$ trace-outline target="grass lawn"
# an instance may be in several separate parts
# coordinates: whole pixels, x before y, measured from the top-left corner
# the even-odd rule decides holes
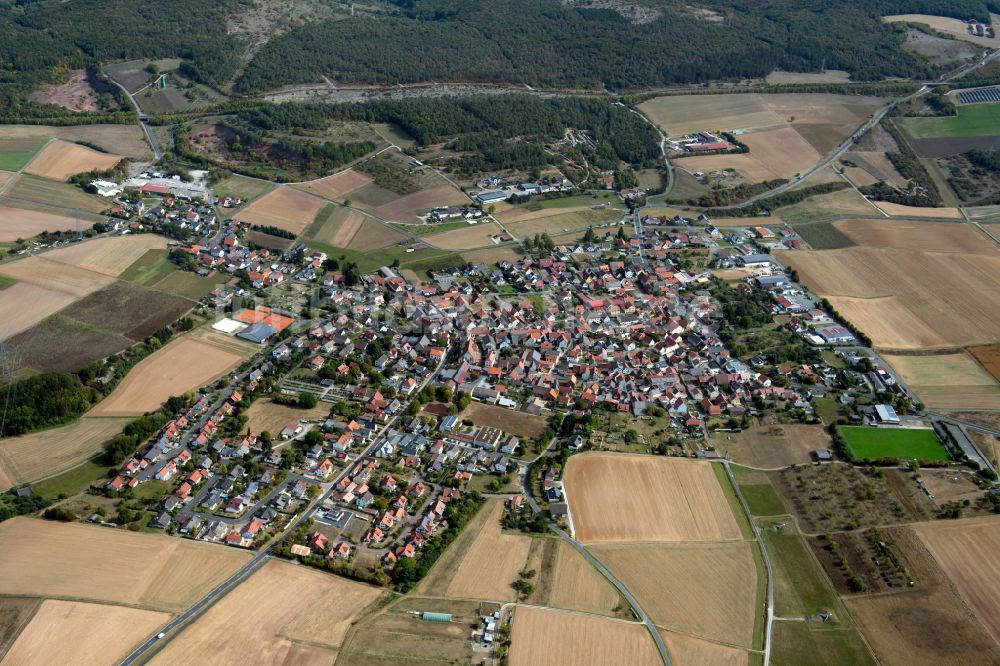
[[[144,285],[161,278],[173,269],[173,264],[167,258],[168,250],[150,249],[125,270],[120,276],[121,279]]]
[[[152,480],[136,486],[132,491],[132,497],[136,499],[155,499],[161,497],[166,494],[171,492],[173,485],[167,482]]]
[[[620,206],[620,201],[615,197],[607,195],[601,195],[594,197],[588,194],[567,197],[560,197],[549,199],[544,199],[534,198],[525,204],[515,204],[516,208],[532,211],[555,208],[565,208],[585,206],[592,206],[607,203],[615,207]]]
[[[43,146],[47,143],[47,139],[40,139],[33,150],[13,151],[8,151],[0,152],[0,170],[7,171],[17,171],[25,166]]]
[[[274,183],[234,174],[212,186],[213,193],[220,198],[227,197],[240,197],[243,201],[243,205],[269,191],[274,188]]]
[[[781,501],[770,484],[755,484],[753,485],[741,485],[740,488],[743,495],[748,504],[752,514],[756,516],[772,516],[781,515],[786,512],[785,508]]]
[[[819,565],[800,536],[790,533],[776,533],[770,528],[762,529],[775,570],[775,590],[776,614],[786,616],[813,615],[821,611],[833,611],[843,615],[839,600]]]
[[[890,458],[947,461],[949,457],[945,449],[932,429],[893,428],[876,428],[860,426],[838,426],[838,431],[845,439],[849,453],[856,459],[869,459]]]
[[[997,135],[1000,130],[1000,104],[987,103],[958,107],[958,116],[900,118],[896,119],[914,139],[946,137]]]
[[[869,651],[856,630],[851,627],[816,627],[813,623],[797,621],[777,621],[774,627],[774,635],[773,664],[795,664],[799,666],[806,666],[832,664],[848,664],[863,665],[875,663]]]
[[[836,400],[828,398],[813,398],[812,405],[816,414],[825,424],[829,425],[835,423],[838,417],[846,414],[839,403]]]
[[[33,492],[45,498],[54,500],[63,495],[69,497],[84,491],[98,480],[107,478],[108,466],[91,460],[77,467],[49,479],[31,485]]]

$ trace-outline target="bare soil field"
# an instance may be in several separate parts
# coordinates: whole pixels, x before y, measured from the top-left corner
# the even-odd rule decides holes
[[[80,298],[89,295],[113,282],[113,278],[48,259],[43,255],[30,257],[0,265],[0,274],[27,283]]]
[[[679,664],[702,664],[712,666],[746,666],[749,662],[749,655],[746,651],[698,639],[693,637],[667,631],[660,631],[661,635],[666,645],[672,660]]]
[[[1000,384],[971,356],[963,351],[958,353],[923,355],[883,355],[884,359],[898,372],[909,387],[914,390],[924,404],[933,409],[1000,409]]]
[[[564,478],[577,538],[583,543],[610,543],[622,541],[677,542],[740,539],[741,534],[726,498],[709,463],[675,458],[594,453],[573,456],[567,465]],[[623,492],[623,484],[627,484],[630,492]]]
[[[81,69],[71,71],[69,79],[63,83],[46,85],[31,93],[30,98],[33,102],[41,104],[50,104],[74,111],[95,111],[99,110],[96,97],[96,92],[87,80],[86,71]]]
[[[977,50],[964,41],[955,39],[946,39],[927,34],[918,30],[908,29],[904,47],[926,57],[935,65],[947,65],[958,60],[965,60],[977,56]]]
[[[440,248],[459,250],[492,244],[492,237],[501,234],[499,226],[494,223],[482,223],[440,233],[425,236],[424,239],[430,244]]]
[[[876,654],[883,663],[896,664],[928,665],[945,663],[992,664],[1000,660],[1000,650],[963,601],[926,548],[910,528],[894,528],[891,533],[897,551],[917,584],[905,591],[871,595],[850,596],[844,599],[847,607]],[[916,527],[918,534],[925,530],[932,532],[955,526],[954,522],[938,522]],[[990,566],[991,555],[971,564]]]
[[[188,337],[171,342],[137,364],[113,392],[87,415],[94,416],[136,416],[158,408],[168,397],[182,394],[210,383],[239,365],[247,356],[223,350]]]
[[[471,419],[476,425],[496,427],[519,437],[538,437],[545,431],[547,424],[543,417],[529,414],[505,408],[473,401],[459,416],[463,419]]]
[[[776,178],[790,178],[814,165],[822,159],[821,154],[812,146],[792,127],[773,130],[747,133],[740,138],[750,149],[749,157],[774,173]]]
[[[1000,641],[1000,563],[994,555],[1000,545],[1000,518],[989,516],[954,521],[919,524],[914,527],[917,535],[947,575],[995,641]]]
[[[73,296],[27,283],[20,282],[0,291],[0,339],[7,339],[30,328],[47,317],[75,301]]]
[[[21,436],[0,439],[0,482],[5,475],[9,483],[0,483],[0,492],[14,486],[66,470],[93,457],[101,451],[104,443],[120,432],[129,419],[125,418],[84,418],[68,425]]]
[[[516,593],[511,586],[527,560],[531,537],[503,533],[499,522],[504,509],[502,499],[492,499],[485,504],[447,552],[436,564],[419,589],[429,595],[465,599],[478,599],[496,601],[513,601]]]
[[[40,233],[73,230],[76,225],[76,220],[71,217],[53,212],[45,212],[7,206],[0,206],[0,242],[10,242],[20,239],[28,239]]]
[[[77,523],[61,523],[17,516],[0,524],[0,539],[5,545],[0,551],[0,594],[79,599],[134,605],[156,610],[175,611],[185,609],[210,589],[226,578],[250,558],[249,552],[189,540],[165,539],[160,535],[131,532]]]
[[[530,607],[519,607],[515,612],[509,661],[512,666],[531,666],[542,663],[552,666],[594,666],[617,663],[639,666],[652,666],[662,663],[651,636],[641,624],[595,617],[576,613]]]
[[[983,492],[975,482],[971,474],[959,469],[943,469],[923,468],[921,472],[921,478],[926,489],[935,496],[932,501],[938,506],[942,506],[950,502],[961,501],[967,499],[974,502],[983,495]],[[989,451],[983,454],[989,456]]]
[[[238,221],[265,226],[274,226],[297,234],[303,231],[313,220],[316,214],[324,205],[323,200],[286,186],[279,186],[254,202],[234,216]]]
[[[266,399],[257,399],[246,413],[248,419],[246,427],[251,431],[259,433],[266,430],[276,437],[286,425],[292,422],[305,419],[317,419],[326,417],[329,413],[330,407],[322,403],[311,409],[306,409],[276,404]]]
[[[346,209],[338,209],[331,217],[320,226],[316,233],[312,234],[312,238],[317,241],[326,243],[334,247],[347,248],[352,240],[367,218],[364,214],[357,211]]]
[[[167,243],[165,238],[151,234],[141,234],[101,238],[72,245],[49,252],[44,255],[47,260],[59,262],[112,277],[117,277],[149,250],[167,250]]]
[[[578,610],[598,614],[613,615],[620,602],[619,593],[583,556],[562,539],[546,539],[544,545],[541,570],[538,581],[537,595],[531,599],[531,603],[561,609]]]
[[[136,341],[144,339],[189,311],[194,305],[193,300],[118,280],[74,303],[61,311],[60,315],[88,328],[125,336]],[[67,347],[72,347],[71,340],[66,340]]]
[[[893,349],[914,349],[994,343],[1000,339],[1000,250],[983,238],[973,254],[962,250],[975,240],[969,236],[971,229],[963,225],[937,225],[939,248],[957,250],[952,252],[907,250],[891,245],[923,244],[919,234],[891,226],[873,226],[866,234],[885,234],[885,245],[878,247],[860,247],[823,251],[779,252],[778,257],[795,268],[803,282],[817,293],[829,298],[838,310],[872,338],[876,346]],[[862,233],[849,226],[850,233]]]
[[[857,245],[889,248],[922,252],[977,254],[994,256],[998,253],[988,244],[984,242],[983,234],[970,225],[957,225],[945,222],[917,222],[898,220],[884,220],[857,219],[836,221],[834,226],[851,238]]]
[[[186,629],[150,661],[154,664],[190,664],[192,653],[207,662],[222,664],[239,664],[254,663],[311,665],[332,663],[335,656],[331,650],[341,644],[351,624],[375,605],[386,594],[383,590],[281,561],[271,561],[226,596]]]
[[[929,26],[939,32],[951,35],[961,40],[992,48],[1000,47],[1000,41],[995,38],[980,37],[969,34],[965,23],[959,19],[946,17],[920,14],[902,14],[900,15],[891,15],[883,17],[883,21],[887,23],[896,22],[921,23]],[[994,20],[995,29],[997,27]]]
[[[925,217],[960,220],[963,219],[960,211],[956,208],[949,208],[941,207],[935,208],[915,207],[883,201],[876,201],[876,206],[884,212],[890,215],[900,217]]]
[[[717,450],[724,453],[728,453],[735,462],[755,468],[772,469],[783,468],[795,464],[805,464],[811,462],[811,452],[820,448],[832,448],[832,440],[823,427],[800,424],[781,424],[765,425],[753,425],[739,433],[721,433],[714,439]]]
[[[332,201],[341,201],[352,192],[372,182],[371,177],[363,173],[349,169],[321,179],[296,184],[295,187],[302,189]]]
[[[22,630],[28,625],[41,604],[41,600],[34,598],[23,598],[12,597],[8,598],[0,598],[0,660],[5,655]]]
[[[368,252],[398,243],[408,238],[405,234],[375,220],[365,217],[346,248],[362,252]]]
[[[850,80],[850,76],[848,72],[840,70],[827,70],[823,72],[809,72],[805,73],[795,72],[788,72],[780,70],[776,70],[764,78],[769,85],[802,84],[835,83],[844,83]]]
[[[483,263],[490,264],[502,261],[512,261],[521,258],[522,256],[513,245],[509,245],[464,252],[461,255],[466,262],[474,264],[477,263]]]
[[[1000,345],[990,345],[984,346],[972,347],[968,350],[982,366],[988,372],[995,378],[1000,380]]]
[[[40,176],[57,180],[65,180],[74,174],[95,170],[104,170],[112,168],[121,160],[123,156],[99,152],[87,147],[77,144],[56,140],[49,143],[30,163],[25,170],[30,173]]]
[[[46,664],[69,663],[84,665],[113,665],[170,619],[170,614],[126,607],[48,599],[44,601],[30,623],[21,633],[0,664]]]
[[[60,127],[41,125],[0,125],[0,135],[7,139],[42,139],[55,138],[69,142],[84,140],[99,146],[111,153],[137,159],[151,158],[152,152],[146,142],[142,128],[138,125],[122,125],[105,124],[101,125],[81,125]]]
[[[18,371],[51,372],[73,372],[94,361],[119,352],[135,344],[135,340],[98,328],[93,328],[71,318],[56,313],[34,326],[14,336],[6,342]]]
[[[457,189],[449,185],[442,185],[400,197],[394,201],[375,208],[373,212],[380,218],[391,221],[414,223],[420,220],[419,216],[435,208],[467,204],[471,203],[469,197]]]
[[[658,626],[708,640],[752,648],[755,617],[764,610],[755,608],[757,584],[756,566],[749,541],[710,544],[627,544],[599,546],[591,549],[595,556],[620,579]]]
[[[872,174],[866,169],[859,167],[846,167],[843,172],[851,182],[851,183],[860,188],[878,183],[880,179]]]

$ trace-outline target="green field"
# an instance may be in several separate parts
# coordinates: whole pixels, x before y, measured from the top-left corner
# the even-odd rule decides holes
[[[35,494],[50,500],[58,499],[62,496],[71,496],[87,490],[91,485],[101,479],[106,479],[109,467],[97,461],[103,459],[102,455],[70,470],[46,480],[31,484],[31,488]]]
[[[11,199],[34,203],[50,208],[55,207],[78,210],[84,213],[99,213],[109,207],[108,202],[96,196],[88,194],[75,185],[37,176],[22,174],[4,196]],[[91,219],[91,215],[84,219]]]
[[[266,181],[234,174],[211,186],[216,197],[237,196],[243,200],[243,205],[269,191],[274,188],[274,184]]]
[[[592,206],[607,203],[614,207],[620,207],[621,203],[616,197],[603,196],[593,197],[587,194],[566,197],[558,197],[550,199],[542,199],[534,198],[526,204],[520,204],[515,206],[518,208],[533,211],[555,208],[566,208],[584,206]]]
[[[1000,104],[993,103],[957,107],[957,116],[899,118],[898,121],[912,138],[917,139],[947,137],[978,136],[997,135],[1000,131]]]
[[[7,171],[17,171],[24,167],[47,142],[46,138],[37,141],[33,148],[26,149],[4,150],[0,150],[0,170]],[[15,140],[11,143],[24,144],[32,140],[26,139],[24,140]]]
[[[6,276],[0,276],[0,290],[4,289],[17,283],[16,279]]]
[[[846,442],[848,453],[856,459],[871,459],[890,458],[946,461],[950,458],[933,430],[929,429],[895,428],[876,428],[860,426],[840,426],[838,431]]]
[[[168,250],[150,249],[125,270],[119,277],[124,280],[144,285],[159,279],[175,268],[167,258]]]
[[[394,245],[367,252],[363,252],[336,247],[317,241],[309,240],[305,242],[311,250],[325,252],[328,256],[341,262],[352,261],[356,263],[359,270],[365,273],[373,271],[383,266],[389,266],[395,258],[399,260],[401,269],[410,269],[419,272],[454,266],[460,266],[466,263],[459,252],[431,248],[407,252],[404,246]]]
[[[770,484],[754,484],[752,485],[741,485],[740,489],[750,509],[751,513],[755,516],[773,516],[785,514],[786,509]]]

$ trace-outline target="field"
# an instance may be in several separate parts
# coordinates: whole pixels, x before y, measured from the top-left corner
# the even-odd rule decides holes
[[[781,220],[789,224],[794,224],[802,222],[811,222],[826,217],[859,214],[877,214],[876,209],[852,188],[810,197],[799,203],[777,209],[773,214]]]
[[[1000,345],[992,345],[988,346],[973,347],[968,350],[982,366],[987,371],[995,378],[1000,380]]]
[[[840,249],[856,245],[851,239],[840,231],[833,223],[827,222],[801,224],[794,229],[807,244],[814,250]]]
[[[187,540],[165,539],[159,535],[137,533],[76,523],[62,523],[19,517],[0,524],[0,538],[6,546],[0,550],[0,594],[39,596],[110,602],[138,606],[156,610],[177,611],[187,608],[210,589],[222,581],[249,559],[250,553]]]
[[[536,594],[528,601],[534,604],[563,609],[576,610],[598,614],[613,615],[620,604],[620,596],[616,589],[578,552],[570,545],[561,539],[552,538],[544,541],[541,566]]]
[[[187,336],[171,342],[137,364],[116,389],[90,412],[90,416],[136,416],[157,408],[169,397],[199,388],[214,381],[240,364],[247,356],[224,350]]]
[[[922,349],[987,344],[1000,340],[1000,250],[972,226],[947,223],[918,223],[851,220],[835,223],[835,227],[860,246],[836,250],[783,252],[777,253],[780,259],[795,268],[804,284],[820,295],[828,298],[838,311],[871,337],[877,347],[889,349]]]
[[[151,250],[166,251],[167,245],[166,240],[162,237],[150,234],[142,234],[102,238],[80,243],[46,253],[44,258],[112,277],[120,276],[137,261],[142,258]]]
[[[878,201],[874,204],[886,214],[899,217],[918,217],[939,218],[955,220],[962,220],[962,214],[957,208],[941,207],[936,208],[914,207],[883,201]]]
[[[10,242],[20,239],[27,239],[43,232],[69,231],[75,229],[76,222],[74,218],[55,212],[45,212],[7,206],[0,206],[0,242]]]
[[[1000,104],[977,104],[958,107],[956,116],[900,118],[896,120],[913,139],[924,139],[948,137],[988,136],[997,134],[1000,126]]]
[[[295,407],[279,405],[264,399],[257,399],[246,412],[248,419],[246,427],[253,432],[260,432],[267,431],[277,436],[287,423],[299,420],[308,419],[317,419],[326,417],[330,410],[330,406],[322,403],[311,409],[302,409]]]
[[[798,424],[780,424],[766,425],[762,424],[748,428],[738,433],[718,433],[714,440],[717,450],[723,453],[728,453],[733,461],[758,468],[781,468],[796,464],[805,464],[811,461],[810,451],[820,448],[831,448],[832,444],[829,436],[822,427]]]
[[[509,661],[512,666],[531,666],[542,663],[552,666],[574,666],[619,663],[640,666],[651,666],[663,663],[646,628],[639,624],[547,609],[520,606],[515,612]]]
[[[138,124],[124,125],[105,124],[103,125],[77,125],[60,127],[40,125],[0,125],[0,136],[4,137],[0,145],[0,153],[8,151],[3,146],[13,141],[34,140],[33,144],[29,141],[19,149],[34,154],[50,137],[69,142],[84,140],[97,145],[111,153],[137,159],[151,159],[152,153],[144,137],[144,132]],[[17,170],[21,165],[9,170]]]
[[[273,188],[274,184],[267,181],[248,177],[237,174],[233,174],[212,186],[213,193],[219,198],[239,196],[245,205],[259,197]]]
[[[517,436],[534,438],[539,436],[545,431],[547,424],[543,417],[529,414],[473,401],[461,414],[460,419],[471,419],[476,425],[497,427]]]
[[[683,541],[740,539],[741,533],[710,464],[673,458],[639,456],[597,453],[573,456],[566,467],[565,484],[577,538],[583,543],[610,543],[622,541]],[[623,483],[627,483],[630,492],[622,492]]]
[[[783,127],[779,129],[767,129],[751,132],[739,137],[751,150],[746,154],[707,156],[680,159],[676,163],[689,171],[703,171],[707,172],[730,168],[734,169],[742,175],[746,181],[753,182],[784,178],[789,179],[811,167],[822,159],[821,154],[794,129],[790,127]]]
[[[867,459],[890,458],[929,460],[949,460],[948,454],[932,429],[897,428],[854,426],[839,426],[838,430],[846,441],[849,453],[856,459]]]
[[[513,261],[522,257],[523,255],[519,253],[518,249],[508,244],[509,245],[464,252],[461,255],[466,263],[482,263],[491,264],[503,261]]]
[[[0,339],[7,339],[31,327],[74,301],[74,297],[65,293],[53,291],[28,283],[19,282],[4,289],[0,294]]]
[[[371,177],[360,172],[349,169],[321,179],[296,184],[296,187],[332,201],[343,201],[350,193],[371,183]]]
[[[517,238],[522,239],[543,233],[554,236],[575,231],[579,232],[591,227],[595,227],[619,221],[624,217],[625,212],[615,207],[593,210],[590,206],[576,208],[562,209],[555,208],[521,214],[516,216],[504,215],[499,218],[504,227]]]
[[[51,142],[39,153],[35,157],[26,168],[26,172],[51,179],[63,181],[76,174],[96,170],[106,170],[112,168],[121,160],[122,156],[100,152],[78,144],[56,140]]]
[[[900,374],[905,382],[926,406],[933,409],[1000,409],[1000,384],[971,356],[964,352],[920,356],[883,354],[884,359]]]
[[[324,204],[322,200],[289,187],[279,186],[237,213],[234,218],[241,222],[265,226],[273,226],[297,234],[302,232],[312,221]]]
[[[362,213],[354,210],[329,204],[318,212],[313,222],[304,234],[305,238],[316,240],[337,247],[347,247],[367,217]]]
[[[10,172],[16,172],[26,165],[46,143],[46,139],[34,138],[7,138],[5,134],[4,138],[0,140],[0,169]],[[0,135],[4,127],[0,126]]]
[[[364,218],[347,246],[348,249],[364,253],[395,245],[408,239],[406,235],[384,224],[369,218]]]
[[[466,225],[457,229],[429,235],[425,237],[426,242],[439,248],[459,250],[491,245],[493,236],[498,236],[502,232],[496,223],[481,223],[473,225]]]
[[[962,40],[993,48],[1000,46],[1000,40],[974,36],[968,33],[965,23],[959,19],[939,16],[919,14],[902,14],[882,17],[884,22],[898,22],[919,23],[927,25],[939,32],[950,35]],[[1000,27],[994,20],[994,27]]]
[[[421,216],[435,208],[449,206],[465,205],[471,203],[469,197],[456,188],[448,184],[443,184],[439,186],[406,195],[377,207],[372,212],[377,216],[385,220],[407,223],[421,222]]]
[[[747,666],[750,657],[746,651],[701,640],[693,637],[661,630],[661,634],[673,662],[677,664],[709,664],[713,666]]]
[[[751,544],[746,542],[700,544],[627,544],[592,547],[593,554],[620,579],[658,626],[720,643],[749,647],[753,646],[755,617],[761,609],[756,609],[757,575]],[[652,572],[664,572],[664,575],[651,575]]]
[[[15,206],[34,209],[44,212],[57,211],[74,218],[74,224],[68,228],[73,230],[76,225],[75,217],[79,214],[81,231],[91,227],[93,223],[102,219],[95,215],[109,207],[109,200],[89,194],[74,185],[65,182],[23,174],[18,176],[8,187],[3,199]],[[73,209],[60,211],[58,209]]]
[[[22,630],[29,623],[41,604],[40,599],[11,597],[0,599],[0,660],[4,655]]]
[[[0,439],[0,491],[27,482],[68,469],[91,458],[101,451],[103,443],[119,433],[128,420],[124,418],[85,418],[68,425],[17,437]]]
[[[512,601],[515,597],[515,592],[511,586],[524,566],[532,540],[530,537],[502,533],[499,521],[504,509],[502,499],[492,499],[484,505],[443,557],[439,559],[419,588],[421,592],[432,596],[499,601]]]
[[[115,281],[102,289],[70,305],[59,313],[59,317],[71,320],[82,327],[125,336],[133,340],[144,339],[190,310],[194,303],[188,299],[121,281]],[[65,340],[64,345],[71,346],[71,340]]]
[[[88,664],[115,664],[168,620],[170,616],[166,613],[116,606],[49,599],[44,601],[30,623],[22,632],[0,663],[7,664],[52,664],[61,663]]]
[[[383,590],[280,561],[271,561],[211,608],[152,659],[151,664],[189,664],[193,653],[206,662],[292,664],[330,664],[334,657],[332,650],[342,643],[352,622],[370,610],[384,595]]]

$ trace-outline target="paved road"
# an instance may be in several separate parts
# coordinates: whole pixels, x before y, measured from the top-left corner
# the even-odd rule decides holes
[[[160,633],[149,638],[122,661],[120,666],[128,666],[157,652],[171,640],[179,635],[185,626],[216,603],[272,557],[274,546],[280,541],[280,537],[292,532],[313,515],[342,479],[347,476],[353,465],[348,465],[338,476],[331,481],[329,489],[316,498],[310,507],[279,536],[272,540],[270,544],[262,549],[243,567],[191,607],[165,626]],[[405,412],[401,411],[386,424],[377,438],[360,454],[359,458],[371,456],[391,430],[394,424]],[[416,391],[418,393],[437,377],[444,366],[447,355],[446,353],[433,372],[427,376]],[[161,634],[165,634],[162,639],[158,638]]]

